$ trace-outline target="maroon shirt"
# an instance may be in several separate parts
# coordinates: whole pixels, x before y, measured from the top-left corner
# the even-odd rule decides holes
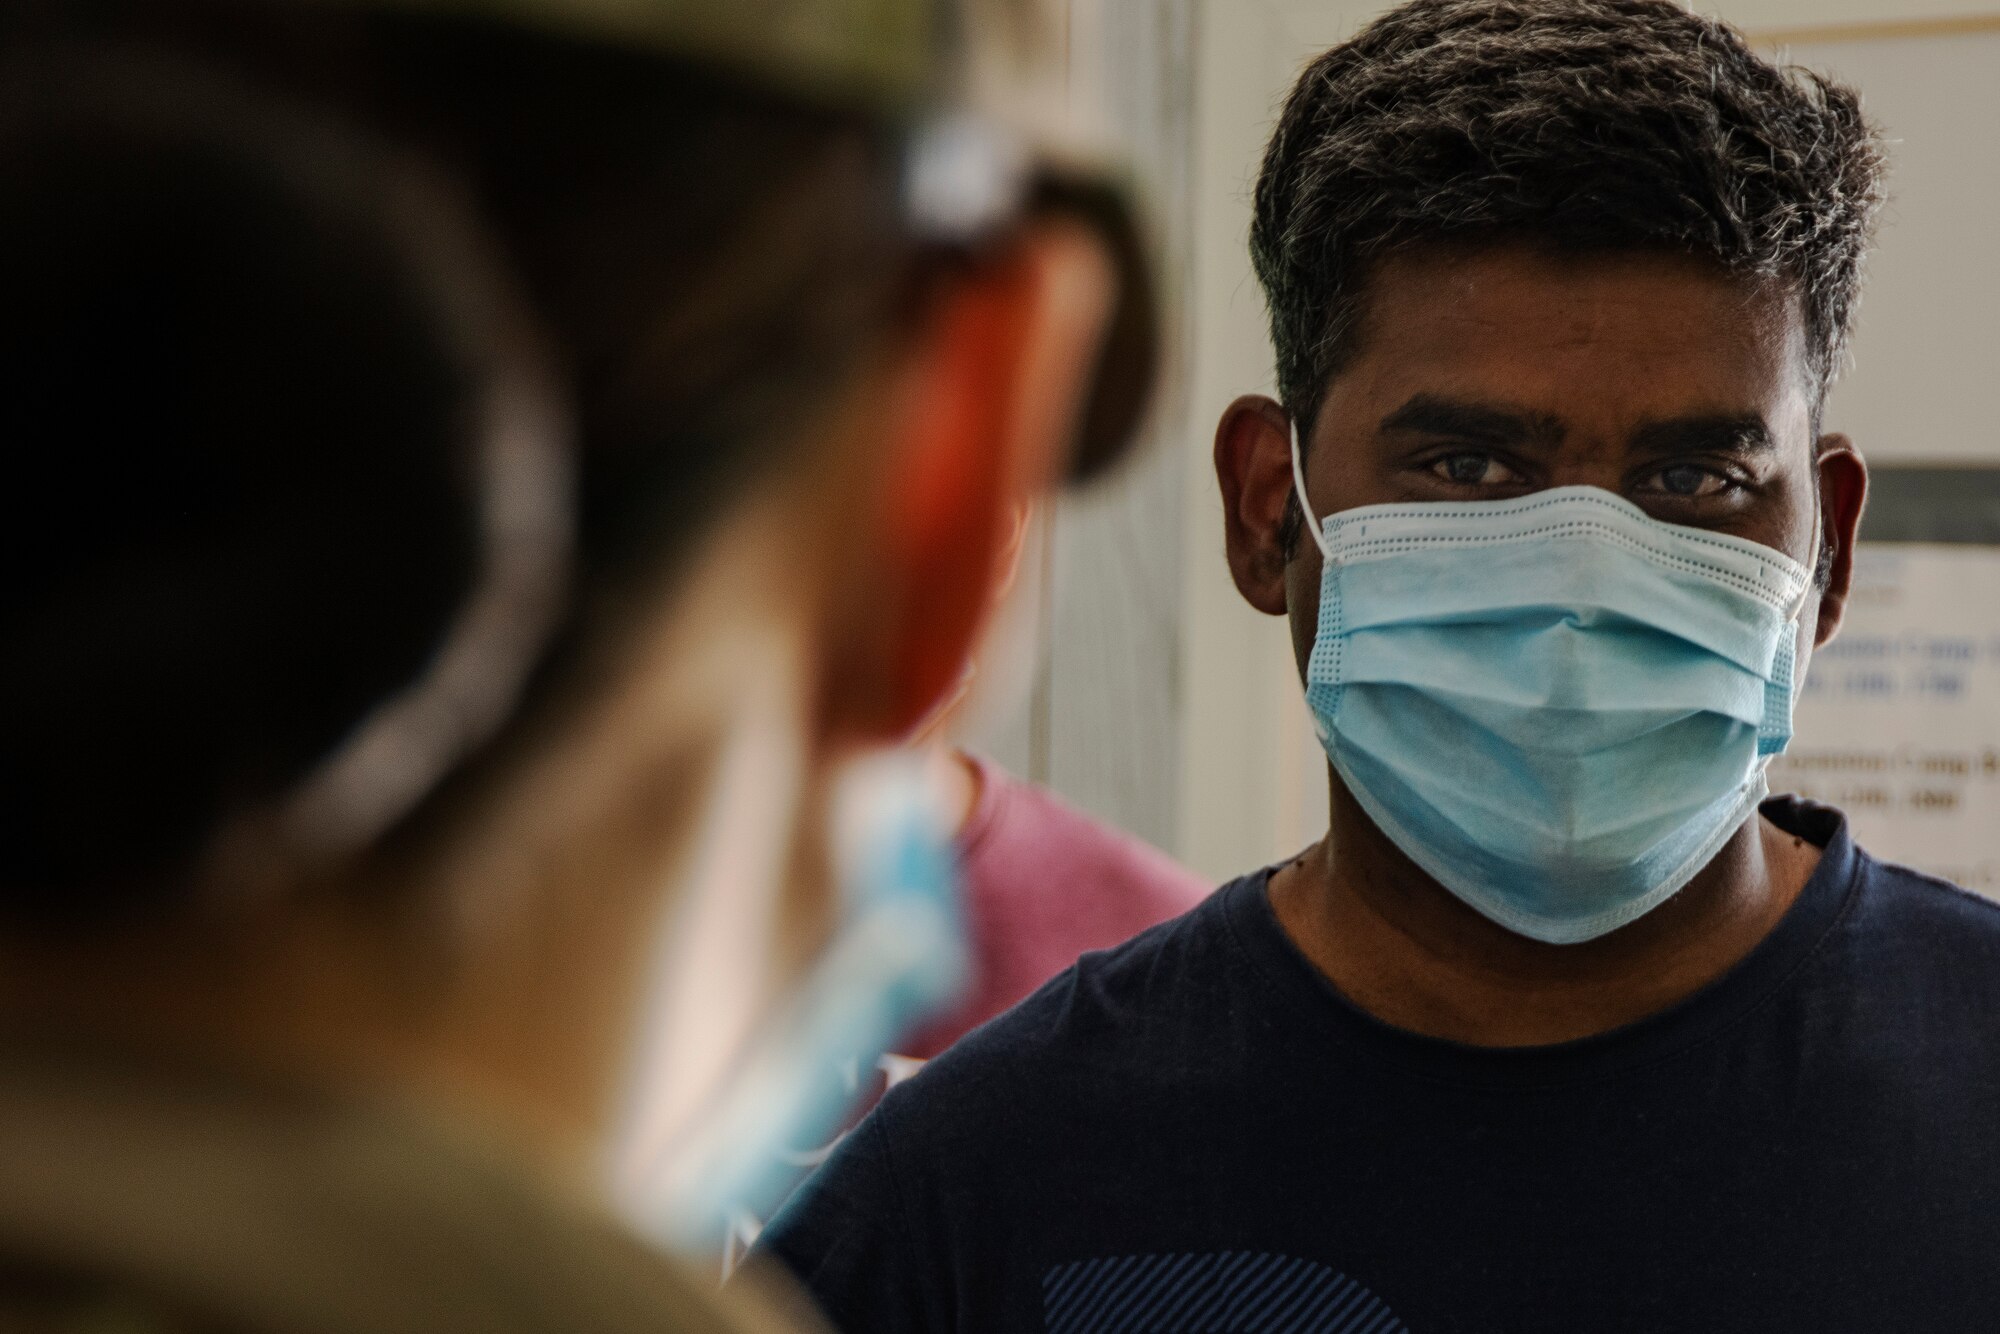
[[[1181,915],[1207,896],[1213,887],[1142,841],[1090,819],[1043,788],[1020,781],[989,762],[974,758],[980,786],[974,807],[959,835],[962,904],[975,959],[970,992],[957,1009],[935,1020],[897,1047],[899,1053],[924,1060],[937,1054],[970,1029],[1012,1007],[1087,951],[1111,947],[1162,921]]]

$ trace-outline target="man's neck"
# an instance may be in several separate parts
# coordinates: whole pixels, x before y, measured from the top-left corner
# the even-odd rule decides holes
[[[1641,919],[1598,940],[1557,947],[1514,934],[1484,918],[1415,866],[1374,825],[1335,781],[1330,836],[1273,875],[1269,894],[1280,924],[1296,945],[1351,1001],[1391,1026],[1482,1047],[1549,1045],[1601,1033],[1671,1007],[1739,962],[1784,916],[1818,863],[1819,849],[1753,815],[1688,887]]]

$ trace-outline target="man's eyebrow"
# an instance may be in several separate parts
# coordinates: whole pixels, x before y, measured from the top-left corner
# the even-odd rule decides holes
[[[1774,449],[1774,439],[1766,422],[1756,414],[1734,415],[1720,414],[1667,419],[1645,423],[1634,432],[1629,443],[1634,451],[1649,454],[1691,453],[1760,453]]]
[[[1560,442],[1566,432],[1562,421],[1549,415],[1511,410],[1420,392],[1380,421],[1381,432],[1411,432],[1497,445],[1528,444],[1554,445]]]

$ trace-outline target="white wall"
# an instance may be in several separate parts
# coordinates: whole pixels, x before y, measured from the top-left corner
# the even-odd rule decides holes
[[[1891,143],[1890,200],[1862,302],[1852,368],[1835,391],[1828,408],[1828,426],[1851,434],[1870,457],[1885,460],[1939,462],[1990,461],[2000,456],[1989,387],[2000,342],[2000,261],[1993,224],[2000,211],[2000,25],[1989,31],[1836,42],[1795,42],[1785,48],[1791,60],[1836,74],[1858,87]]]
[[[1698,0],[1687,7],[1725,19],[1753,36],[1784,36],[1810,31],[1883,26],[1947,26],[1966,19],[1981,20],[1997,13],[1992,0],[1793,0]],[[1345,38],[1370,18],[1394,6],[1379,0],[1207,0],[1211,8],[1231,17],[1249,7],[1265,8],[1280,18],[1296,40],[1301,56],[1312,54]]]
[[[1182,448],[1189,413],[1186,295],[1177,281],[1164,291],[1164,381],[1147,438],[1130,464],[1109,482],[1061,499],[1048,515],[1034,563],[1021,576],[1039,591],[1040,644],[1030,694],[1005,716],[986,718],[971,738],[974,745],[1017,773],[1055,788],[1100,818],[1169,849],[1178,845],[1183,704],[1181,663],[1183,490],[1189,479]],[[1068,9],[1067,54],[1072,112],[1110,137],[1145,195],[1161,260],[1172,274],[1185,269],[1190,248],[1193,88],[1198,0],[1073,0]]]
[[[1203,0],[1197,16],[1190,263],[1185,277],[1191,334],[1187,420],[1178,443],[1182,483],[1179,807],[1172,848],[1195,868],[1218,879],[1289,854],[1325,830],[1324,768],[1306,717],[1282,625],[1248,610],[1231,587],[1222,559],[1220,505],[1209,462],[1210,426],[1237,393],[1270,390],[1271,359],[1260,296],[1245,255],[1249,188],[1275,111],[1301,64],[1387,6],[1319,0]],[[1999,458],[1985,385],[1997,346],[1991,325],[2000,314],[2000,259],[1991,240],[2000,198],[2000,5],[1983,0],[1733,0],[1707,8],[1753,32],[1787,37],[1794,60],[1834,68],[1856,81],[1895,143],[1894,199],[1864,304],[1854,372],[1830,405],[1829,427],[1848,430],[1877,458]]]

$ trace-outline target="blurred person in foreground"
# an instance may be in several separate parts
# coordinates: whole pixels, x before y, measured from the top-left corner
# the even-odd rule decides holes
[[[1989,1255],[2000,1182],[2000,907],[1858,850],[1839,811],[1765,793],[1765,763],[1788,743],[1797,685],[1842,620],[1867,473],[1852,443],[1820,428],[1826,392],[1844,356],[1882,185],[1882,149],[1852,89],[1760,58],[1735,31],[1663,0],[1415,0],[1310,63],[1285,103],[1258,180],[1250,250],[1269,302],[1282,401],[1250,395],[1226,409],[1215,440],[1231,571],[1252,606],[1285,617],[1332,772],[1330,835],[1296,859],[1228,884],[1193,913],[1078,967],[893,1091],[765,1235],[843,1330],[1416,1331],[1989,1330],[2000,1326],[2000,1271]]]
[[[1017,496],[1104,466],[1131,432],[1151,369],[1150,314],[1130,223],[1115,192],[1038,158],[1029,119],[1010,129],[1005,101],[1050,47],[1031,5],[881,1],[769,11],[706,3],[102,3],[13,6],[0,21],[0,431],[9,453],[5,648],[0,683],[0,1325],[11,1330],[560,1331],[772,1328],[772,1311],[728,1311],[632,1233],[696,1254],[719,1244],[724,1203],[757,1198],[776,1147],[825,1130],[840,1109],[819,1075],[840,1054],[869,1056],[953,994],[963,965],[944,819],[925,783],[890,755],[950,689],[979,630]]]

